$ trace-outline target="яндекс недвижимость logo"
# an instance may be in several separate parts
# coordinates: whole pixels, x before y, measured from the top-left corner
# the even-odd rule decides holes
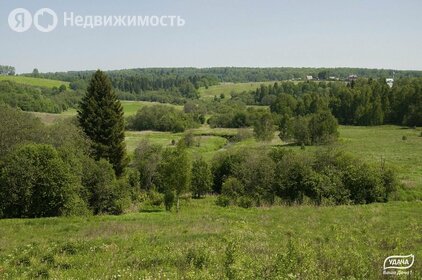
[[[28,30],[33,24],[39,31],[44,32],[49,32],[55,29],[58,23],[58,18],[56,13],[52,10],[48,8],[42,8],[35,12],[34,16],[27,10],[23,8],[17,8],[10,12],[8,19],[9,26],[13,31],[20,32],[24,32]]]
[[[106,27],[126,27],[130,28],[137,27],[181,27],[185,25],[186,21],[182,16],[178,15],[82,15],[72,12],[73,11],[67,12],[65,11],[60,19],[63,23],[63,27],[73,27],[86,29],[90,29]],[[23,8],[17,8],[10,12],[8,19],[8,22],[11,29],[16,32],[26,32],[33,24],[40,32],[48,32],[52,31],[58,26],[59,18],[56,12],[49,8],[42,8],[35,12],[33,17],[29,11]]]

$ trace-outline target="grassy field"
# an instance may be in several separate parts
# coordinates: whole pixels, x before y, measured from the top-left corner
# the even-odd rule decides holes
[[[167,103],[152,102],[142,101],[121,101],[124,110],[125,116],[134,115],[141,108],[146,106],[161,105],[172,107],[179,110],[183,110],[183,106],[181,105],[175,105]]]
[[[382,272],[383,261],[387,256],[414,254],[416,259],[411,276],[404,279],[421,279],[422,264],[419,260],[422,256],[421,222],[422,202],[396,202],[357,206],[319,207],[303,206],[244,209],[235,207],[223,208],[215,206],[213,196],[200,200],[183,200],[180,213],[162,211],[134,213],[118,216],[0,220],[0,279],[31,279],[36,278],[67,279],[384,279]]]
[[[400,199],[409,200],[417,199],[422,200],[422,137],[420,137],[421,130],[415,129],[404,128],[396,126],[380,126],[376,127],[340,127],[341,140],[340,145],[352,153],[369,161],[378,162],[385,160],[386,163],[394,166],[404,186],[399,192]],[[404,136],[407,140],[402,140]]]
[[[133,131],[127,131],[125,139],[129,155],[133,154],[133,153],[140,141],[144,140],[148,140],[150,143],[162,145],[164,147],[172,147],[172,140],[179,141],[183,137],[183,133],[158,132],[154,131],[143,131],[139,132]],[[211,160],[215,153],[219,151],[228,144],[228,140],[222,136],[214,135],[199,135],[197,134],[195,138],[196,144],[192,147],[188,149],[189,153],[193,156],[200,155],[207,160]]]
[[[136,101],[121,101],[123,108],[125,116],[130,116],[135,114],[141,107],[156,105],[160,104],[178,109],[179,110],[183,110],[183,105],[164,104],[156,102]],[[59,120],[74,116],[78,113],[76,109],[70,109],[60,114],[55,114],[39,112],[32,112],[30,113],[41,119],[41,121],[47,124],[51,124]]]
[[[200,97],[204,99],[214,98],[214,96],[215,96],[219,97],[222,92],[225,96],[225,98],[230,98],[232,92],[240,93],[244,91],[248,91],[257,89],[262,84],[274,84],[274,80],[270,82],[260,82],[238,83],[223,83],[221,84],[208,87],[208,89],[204,88],[199,88]]]
[[[69,82],[65,82],[63,81],[46,79],[29,77],[21,76],[1,76],[0,74],[0,81],[4,80],[8,80],[13,81],[17,83],[22,84],[33,86],[44,87],[50,88],[57,87],[57,88],[63,85],[69,86]]]

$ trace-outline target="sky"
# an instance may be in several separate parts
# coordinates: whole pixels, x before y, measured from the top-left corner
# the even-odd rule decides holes
[[[145,0],[141,1],[129,0],[74,0],[70,1],[58,0],[35,0],[16,1],[0,0],[0,65],[13,65],[18,73],[30,72],[36,67],[41,72],[102,69],[107,70],[152,67],[205,67],[228,66],[253,67],[354,67],[422,70],[422,0],[351,0],[347,1],[331,0],[214,0],[167,0]],[[106,26],[91,28],[64,26],[63,17],[65,13],[84,16],[161,16],[172,15],[179,16],[185,20],[184,26],[114,27]],[[16,8],[26,8],[32,15],[41,8],[51,8],[58,16],[58,25],[53,31],[42,33],[32,26],[26,32],[14,32],[9,25],[9,14]]]

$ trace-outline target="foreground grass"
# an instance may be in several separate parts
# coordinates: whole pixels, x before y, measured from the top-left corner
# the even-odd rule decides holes
[[[49,277],[57,279],[262,279],[382,279],[382,262],[389,255],[414,254],[416,259],[410,279],[420,279],[422,268],[422,246],[421,231],[422,202],[398,202],[357,206],[319,207],[305,206],[244,209],[240,208],[221,208],[214,205],[214,197],[205,199],[183,201],[180,213],[161,212],[128,214],[120,216],[103,216],[80,218],[57,218],[0,220],[0,279],[28,279],[38,277]]]
[[[42,87],[52,88],[55,87],[59,88],[62,85],[66,85],[67,87],[69,86],[69,82],[62,81],[56,80],[46,79],[30,77],[20,76],[4,76],[0,75],[0,81],[4,80],[8,80],[13,81],[17,83],[22,84],[33,86]]]

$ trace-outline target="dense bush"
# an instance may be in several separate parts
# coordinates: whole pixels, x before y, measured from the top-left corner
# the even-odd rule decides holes
[[[208,124],[213,128],[219,127],[224,128],[244,128],[252,126],[264,118],[268,117],[268,111],[264,109],[246,108],[246,105],[235,104],[235,106],[230,106],[230,102],[228,105],[217,105],[215,114],[208,119]]]
[[[0,104],[0,118],[1,122],[0,129],[0,161],[16,146],[20,144],[34,142],[41,142],[45,135],[46,129],[43,125],[40,120],[32,116],[19,110],[14,109],[4,104]]]
[[[194,119],[192,115],[183,112],[168,106],[162,105],[156,105],[152,106],[146,106],[142,108],[138,111],[136,115],[128,118],[128,128],[132,130],[154,130],[161,131],[182,132],[186,129],[191,128],[198,127],[199,123]]]
[[[21,147],[8,155],[1,167],[0,188],[0,215],[7,218],[22,217],[45,217],[62,215],[69,206],[74,186],[69,169],[60,157],[57,151],[51,145],[42,145],[30,144]],[[72,212],[71,208],[66,210]]]
[[[6,125],[0,127],[1,136],[0,140],[1,154],[0,160],[1,176],[0,198],[3,217],[30,217],[68,215],[83,215],[91,213],[104,213],[119,214],[129,205],[131,183],[130,178],[123,177],[117,181],[109,163],[104,160],[96,161],[90,157],[91,149],[90,142],[76,124],[76,120],[72,119],[57,123],[51,126],[44,126],[29,114],[4,106],[0,112]]]
[[[217,202],[226,205],[225,201],[245,207],[252,205],[272,204],[279,199],[289,204],[294,203],[303,203],[309,201],[314,204],[360,204],[387,201],[390,194],[395,191],[397,184],[395,173],[389,168],[384,165],[378,167],[361,161],[351,156],[335,150],[318,151],[310,155],[283,149],[275,148],[268,154],[251,151],[233,152],[220,155],[213,161],[214,190],[224,196]]]

